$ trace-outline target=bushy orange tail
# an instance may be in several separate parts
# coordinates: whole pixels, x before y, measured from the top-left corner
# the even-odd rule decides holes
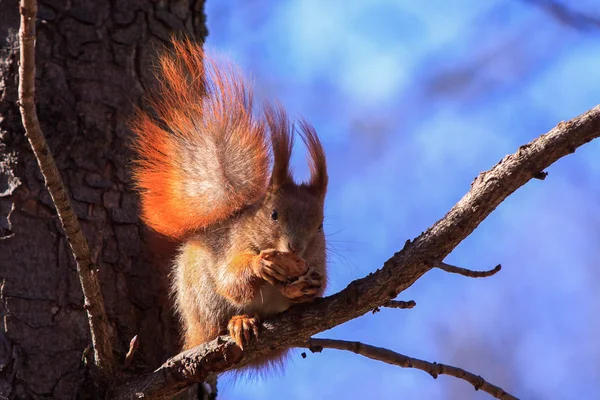
[[[193,231],[225,219],[245,206],[254,203],[266,192],[269,179],[269,156],[265,123],[252,116],[252,95],[240,74],[232,65],[216,61],[205,54],[200,45],[185,40],[173,42],[174,50],[159,57],[159,92],[150,102],[155,114],[139,111],[132,122],[132,129],[136,133],[135,146],[139,155],[134,167],[134,177],[141,192],[142,217],[150,227],[169,237],[180,238]]]

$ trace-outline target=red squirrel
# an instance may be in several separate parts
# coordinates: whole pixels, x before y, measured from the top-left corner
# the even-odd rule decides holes
[[[200,45],[189,40],[173,40],[173,49],[160,55],[157,74],[159,89],[149,101],[153,112],[138,111],[132,121],[137,157],[134,163],[133,176],[140,193],[142,218],[149,227],[182,243],[174,263],[172,286],[177,311],[183,324],[184,350],[208,341],[228,332],[240,347],[259,334],[260,320],[286,310],[294,303],[308,302],[322,295],[326,285],[326,247],[323,229],[323,210],[328,181],[325,153],[314,128],[303,119],[295,128],[282,107],[266,104],[260,112],[254,114],[252,91],[235,66],[208,56]],[[290,159],[296,132],[300,135],[308,149],[310,177],[307,183],[297,184],[291,174]],[[278,352],[271,359],[282,357]]]

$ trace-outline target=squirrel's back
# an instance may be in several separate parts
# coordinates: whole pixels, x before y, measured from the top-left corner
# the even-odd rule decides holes
[[[234,66],[207,56],[199,44],[185,40],[173,42],[173,51],[163,53],[159,59],[159,92],[148,101],[155,113],[138,111],[131,126],[137,137],[135,143],[138,156],[133,168],[134,178],[141,193],[142,217],[151,228],[169,237],[181,238],[189,233],[228,218],[239,210],[258,201],[266,192],[269,179],[269,155],[265,123],[252,115],[252,96],[241,75]]]

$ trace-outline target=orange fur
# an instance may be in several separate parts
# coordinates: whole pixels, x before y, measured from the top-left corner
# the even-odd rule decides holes
[[[234,304],[243,305],[251,302],[259,285],[254,273],[254,266],[258,261],[258,256],[251,252],[242,252],[234,255],[228,264],[222,278],[215,282],[217,292],[228,299]]]

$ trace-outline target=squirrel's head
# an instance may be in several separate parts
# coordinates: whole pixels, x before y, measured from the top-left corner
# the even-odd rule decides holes
[[[291,251],[302,257],[308,248],[324,247],[323,220],[323,199],[312,192],[307,185],[297,185],[292,183],[279,188],[275,191],[268,194],[255,217],[261,220],[260,225],[267,234],[262,237],[268,240],[269,245],[281,251]]]
[[[268,191],[255,217],[260,220],[259,226],[264,230],[260,236],[268,241],[269,245],[281,251],[292,251],[303,257],[307,249],[325,253],[325,239],[323,231],[324,203],[328,181],[325,153],[313,127],[304,120],[299,123],[299,133],[308,150],[310,173],[310,178],[307,183],[298,184],[294,182],[290,167],[290,160],[293,146],[294,128],[290,123],[282,107],[266,109],[265,113],[272,140],[273,168]]]

